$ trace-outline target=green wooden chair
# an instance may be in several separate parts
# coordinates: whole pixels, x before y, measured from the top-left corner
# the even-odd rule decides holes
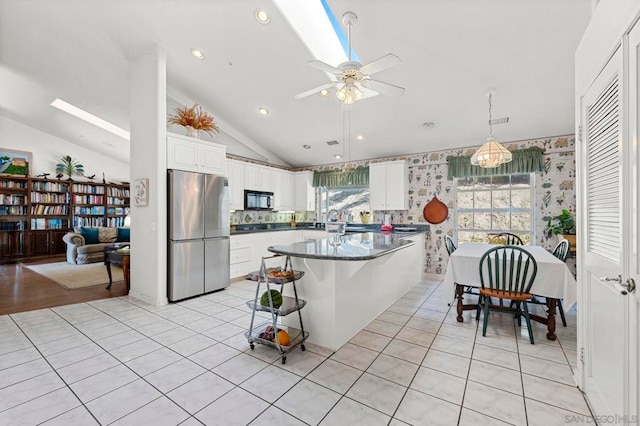
[[[457,247],[453,240],[449,235],[445,235],[444,239],[445,243],[445,246],[449,256],[457,249]]]
[[[513,246],[518,245],[524,245],[524,244],[521,238],[517,235],[510,233],[501,233],[496,237],[501,238],[502,238],[506,241],[504,245],[509,245]]]
[[[552,254],[556,257],[563,262],[566,262],[567,257],[570,250],[571,245],[568,240],[562,240],[557,244],[553,250]],[[567,327],[566,319],[562,302],[562,299],[557,299],[557,304],[556,306],[560,314],[562,325],[565,327]],[[546,298],[539,296],[535,296],[527,303],[529,303],[547,306]]]
[[[533,296],[529,292],[537,273],[537,263],[531,254],[521,247],[515,246],[500,246],[489,249],[481,258],[479,268],[481,286],[476,318],[479,321],[481,307],[484,313],[483,326],[483,336],[486,336],[487,322],[488,324],[489,309],[515,311],[515,317],[520,325],[522,316],[524,316],[527,326],[531,344],[535,344],[527,305],[527,301],[531,300]],[[505,307],[492,305],[491,298],[502,300],[507,299],[512,302],[513,309]]]

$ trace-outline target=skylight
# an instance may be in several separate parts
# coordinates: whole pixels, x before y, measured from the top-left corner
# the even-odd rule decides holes
[[[291,26],[316,59],[336,66],[348,60],[348,40],[340,22],[335,17],[325,0],[311,0],[307,1],[293,0],[274,0],[275,4]],[[357,55],[352,49],[352,60],[360,61]],[[329,74],[333,80],[333,75]]]
[[[87,122],[110,132],[128,141],[130,140],[130,132],[127,131],[88,112],[83,110],[60,99],[56,98],[50,105]]]

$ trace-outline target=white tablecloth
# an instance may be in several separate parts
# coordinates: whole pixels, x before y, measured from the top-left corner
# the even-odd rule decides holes
[[[521,246],[533,256],[537,264],[537,273],[530,292],[536,295],[563,300],[563,307],[566,312],[577,302],[577,282],[565,264],[543,248],[539,246]],[[450,256],[443,283],[446,291],[450,291],[451,299],[455,294],[455,283],[467,286],[480,287],[479,263],[482,256],[487,250],[496,246],[488,244],[464,243]]]

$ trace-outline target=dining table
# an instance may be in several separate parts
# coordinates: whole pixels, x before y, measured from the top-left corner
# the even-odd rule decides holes
[[[577,301],[577,282],[567,265],[544,248],[540,246],[518,246],[529,252],[535,260],[537,265],[537,273],[529,293],[546,299],[547,316],[530,315],[532,320],[545,324],[548,329],[547,336],[548,340],[556,340],[555,328],[556,330],[555,314],[557,301],[562,299],[564,311],[570,310]],[[468,310],[477,310],[477,304],[464,304],[465,287],[481,287],[479,266],[480,260],[484,253],[496,245],[482,243],[463,243],[450,256],[443,282],[444,288],[450,292],[451,299],[457,297],[457,322],[463,322],[463,311]]]

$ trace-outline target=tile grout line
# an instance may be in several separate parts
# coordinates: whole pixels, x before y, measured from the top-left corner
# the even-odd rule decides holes
[[[20,330],[40,354],[45,362],[47,363],[52,370],[60,379],[64,384],[67,389],[71,392],[80,404],[80,405],[84,407],[87,412],[95,419],[98,424],[100,423],[93,413],[88,409],[84,403],[73,390],[60,375],[58,372],[48,360],[40,351],[34,343],[31,340],[21,327],[11,318],[14,322],[20,329]],[[78,407],[74,407],[58,415],[45,420],[48,421],[61,415],[65,414],[70,411]],[[25,403],[21,403],[11,408],[14,408]],[[58,390],[63,388],[59,388]]]

